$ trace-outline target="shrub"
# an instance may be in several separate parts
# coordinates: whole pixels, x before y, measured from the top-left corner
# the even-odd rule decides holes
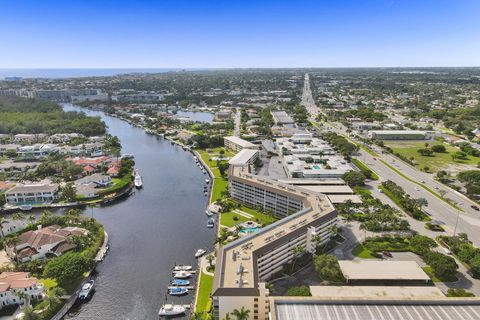
[[[311,296],[311,294],[310,290],[308,286],[298,286],[296,287],[292,287],[287,290],[286,295],[287,296]]]

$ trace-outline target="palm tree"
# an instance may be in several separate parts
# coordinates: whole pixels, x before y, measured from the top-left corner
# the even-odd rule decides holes
[[[17,251],[17,250],[16,246],[19,241],[19,237],[17,234],[13,234],[4,240],[6,241],[4,241],[7,246],[12,246],[14,251],[15,257],[15,261],[18,262]]]
[[[61,298],[64,293],[65,293],[63,289],[59,287],[56,287],[51,290],[49,295],[47,297],[46,301],[49,310],[54,310],[61,302]]]
[[[196,311],[198,312],[194,312],[191,316],[190,319],[193,320],[202,320],[203,316],[203,312]]]
[[[231,320],[230,315],[228,312],[223,319],[224,320]]]
[[[14,294],[20,299],[18,300],[23,301],[23,308],[30,307],[30,295],[29,295],[23,291],[19,291]]]
[[[23,220],[25,219],[25,215],[19,212],[15,212],[17,213],[13,213],[11,217],[12,217],[12,220],[19,221],[19,220]]]
[[[29,306],[30,307],[26,307],[23,311],[23,315],[22,320],[36,320],[40,319],[40,316],[36,313],[35,312],[33,308]]]
[[[0,216],[0,234],[2,238],[4,237],[3,226],[4,224],[8,222],[9,221],[4,218],[5,217]]]
[[[248,320],[249,318],[249,316],[250,310],[248,310],[243,307],[240,310],[236,309],[235,308],[232,312],[232,315],[236,317],[237,320]]]
[[[364,241],[366,240],[367,236],[367,229],[364,223],[360,224],[360,225],[359,229],[364,231]]]
[[[296,262],[299,257],[305,253],[305,248],[302,246],[299,245],[295,247],[294,246],[293,251],[292,249],[294,257],[292,267],[292,272],[294,271],[295,265]]]
[[[212,261],[216,258],[211,254],[210,254],[206,256],[206,260],[209,262],[209,266],[212,267]]]
[[[35,223],[36,217],[34,215],[30,215],[27,217],[27,221],[28,221],[30,225],[33,225],[34,221]]]

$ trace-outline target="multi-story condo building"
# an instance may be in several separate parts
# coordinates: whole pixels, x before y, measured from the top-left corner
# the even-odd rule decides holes
[[[21,158],[28,159],[40,159],[45,158],[52,154],[58,153],[59,149],[59,147],[55,144],[34,144],[36,145],[23,146],[18,148],[17,153]]]
[[[291,261],[295,256],[294,248],[301,247],[310,252],[314,251],[316,246],[326,242],[330,236],[329,228],[336,223],[336,210],[326,196],[297,187],[293,187],[273,180],[261,179],[248,173],[248,167],[230,167],[229,172],[230,191],[233,197],[244,204],[252,206],[261,206],[282,219],[248,236],[239,239],[218,249],[213,287],[212,292],[214,312],[217,317],[221,319],[234,310],[244,307],[250,310],[252,319],[269,319],[269,293],[265,282],[273,275],[281,270],[283,265]]]
[[[226,149],[232,150],[238,152],[244,149],[258,149],[258,147],[254,144],[250,142],[235,136],[226,136],[228,137],[224,137],[224,144]]]
[[[48,203],[58,199],[59,188],[58,184],[29,184],[25,185],[17,185],[5,192],[6,202],[11,205],[34,204]]]
[[[274,122],[276,126],[280,126],[289,127],[291,128],[295,127],[295,120],[284,111],[272,111],[271,114]]]

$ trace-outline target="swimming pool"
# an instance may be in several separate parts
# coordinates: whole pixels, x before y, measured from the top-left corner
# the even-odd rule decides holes
[[[259,230],[261,228],[256,227],[252,227],[250,228],[245,228],[240,231],[240,233],[244,233],[245,234],[249,233],[253,233]]]
[[[321,166],[317,165],[313,165],[312,167],[317,170],[321,169]]]

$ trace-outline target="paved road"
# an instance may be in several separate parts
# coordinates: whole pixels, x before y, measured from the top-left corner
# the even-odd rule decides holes
[[[424,198],[428,201],[428,205],[424,209],[431,215],[433,219],[443,222],[446,229],[449,234],[453,234],[457,225],[456,233],[464,232],[468,234],[469,238],[476,246],[480,246],[480,213],[470,208],[471,202],[469,199],[449,188],[435,181],[431,175],[420,171],[388,154],[381,154],[381,150],[373,145],[374,150],[378,155],[378,157],[374,157],[362,149],[354,156],[365,163],[380,176],[382,181],[391,180],[400,186],[409,194],[415,198]],[[311,93],[309,75],[306,73],[302,99],[302,103],[306,108],[309,113],[311,120],[315,120],[317,115],[322,111],[316,106]],[[382,159],[411,179],[419,183],[423,183],[435,192],[442,190],[446,191],[445,197],[450,199],[457,203],[464,211],[463,212],[454,208],[438,198],[415,183],[403,177],[379,160]],[[322,125],[324,126],[323,130],[331,130],[343,135],[348,135],[344,126],[338,123],[332,124],[323,122]]]

